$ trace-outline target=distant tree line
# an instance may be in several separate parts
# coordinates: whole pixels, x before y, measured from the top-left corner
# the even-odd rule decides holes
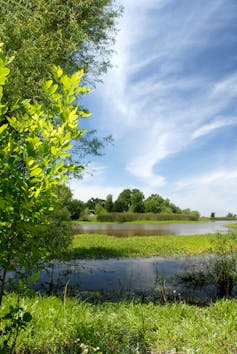
[[[216,213],[215,212],[211,212],[210,217],[210,219],[217,220],[235,220],[237,219],[237,215],[231,212],[228,212],[226,216],[222,216],[216,217]]]
[[[117,199],[113,201],[113,197],[112,194],[108,194],[105,199],[91,197],[87,202],[72,198],[72,193],[68,187],[63,184],[58,192],[61,199],[61,207],[63,204],[63,210],[69,212],[72,220],[82,219],[86,219],[89,215],[93,214],[98,216],[99,215],[111,213],[138,213],[169,214],[183,214],[187,215],[192,214],[199,218],[199,212],[188,209],[182,209],[174,204],[167,198],[165,199],[158,194],[153,194],[146,198],[141,190],[137,189],[124,189],[119,195]],[[64,195],[64,200],[62,200],[62,195]]]

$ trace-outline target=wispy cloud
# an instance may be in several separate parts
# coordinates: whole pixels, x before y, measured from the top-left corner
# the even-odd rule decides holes
[[[182,189],[205,185],[211,187],[214,185],[219,186],[224,186],[222,185],[228,186],[229,181],[232,181],[237,182],[237,169],[233,169],[235,170],[224,170],[210,171],[209,173],[201,174],[198,176],[193,177],[184,179],[181,180],[176,183],[177,189]]]
[[[120,26],[116,47],[117,54],[113,57],[114,67],[105,78],[104,83],[98,90],[97,94],[103,106],[103,114],[100,118],[102,126],[106,126],[115,138],[115,144],[119,144],[120,156],[110,157],[122,160],[124,168],[145,191],[168,186],[167,173],[159,173],[159,165],[173,155],[178,156],[190,149],[199,141],[208,142],[209,136],[220,133],[220,129],[237,127],[237,109],[233,103],[237,95],[237,75],[234,67],[235,57],[220,51],[232,34],[226,30],[231,22],[236,22],[237,5],[226,0],[205,1],[199,0],[193,2],[186,0],[122,0],[125,10]],[[225,180],[225,168],[211,171],[198,178],[206,186],[218,180],[218,172],[221,179]],[[190,183],[195,181],[191,179],[183,179],[174,186],[183,190],[190,187]],[[219,55],[223,61],[216,61]],[[127,181],[122,181],[121,186],[125,185]],[[108,170],[102,170],[106,175]]]
[[[213,131],[220,128],[225,127],[232,125],[237,125],[237,116],[233,118],[224,118],[226,117],[216,119],[210,123],[206,124],[205,124],[200,127],[195,131],[193,133],[191,137],[191,139],[196,139],[208,134],[209,134]]]

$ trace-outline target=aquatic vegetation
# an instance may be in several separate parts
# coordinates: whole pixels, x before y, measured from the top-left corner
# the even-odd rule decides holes
[[[95,234],[74,235],[71,249],[65,252],[63,257],[68,260],[71,259],[95,259],[115,257],[127,257],[150,256],[172,256],[195,255],[209,253],[213,241],[216,239],[217,235],[213,234],[203,235],[181,236],[150,236],[142,237],[116,238],[111,236]]]

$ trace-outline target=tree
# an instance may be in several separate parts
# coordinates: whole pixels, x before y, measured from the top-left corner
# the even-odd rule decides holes
[[[119,195],[117,199],[114,204],[114,210],[118,212],[124,211],[128,211],[131,205],[131,190],[129,189],[124,189]]]
[[[72,193],[69,187],[65,184],[59,184],[55,186],[54,185],[53,190],[55,194],[55,203],[58,204],[58,207],[68,207],[72,200]]]
[[[153,194],[147,198],[144,202],[145,212],[158,213],[160,213],[162,210],[162,205],[164,201],[164,200],[160,195],[156,194]]]
[[[81,170],[83,166],[68,165],[67,158],[70,154],[71,141],[79,139],[85,130],[78,130],[78,116],[83,117],[89,115],[74,103],[77,96],[90,91],[85,87],[79,85],[84,72],[80,71],[70,76],[65,75],[60,67],[52,66],[52,79],[45,81],[42,90],[44,99],[42,103],[25,100],[13,106],[2,103],[3,87],[6,83],[10,71],[6,64],[6,58],[1,54],[0,61],[0,159],[1,163],[0,174],[0,189],[1,193],[0,206],[0,267],[1,271],[0,282],[0,305],[2,299],[7,270],[12,269],[19,265],[27,268],[50,255],[51,247],[50,240],[37,236],[41,231],[45,236],[52,227],[50,223],[50,214],[55,205],[55,186],[67,180],[68,172],[74,170]]]
[[[113,211],[113,207],[114,203],[113,202],[113,198],[112,194],[108,194],[106,198],[105,204],[105,208],[107,212],[111,212]]]
[[[82,68],[86,73],[85,78],[91,82],[99,79],[100,75],[110,67],[110,57],[116,31],[116,20],[121,13],[121,8],[115,5],[114,0],[67,0],[36,0],[32,1],[26,0],[2,0],[0,4],[0,15],[1,19],[0,32],[0,38],[4,43],[5,52],[9,57],[14,56],[14,61],[10,62],[11,75],[14,79],[5,86],[4,97],[8,102],[31,97],[40,99],[42,95],[41,88],[42,79],[48,78],[51,64],[60,65],[66,74],[70,74]]]
[[[90,211],[95,212],[97,206],[99,205],[103,207],[104,209],[105,205],[105,201],[104,199],[96,198],[93,197],[91,198],[86,202],[86,206]]]
[[[9,64],[12,79],[5,85],[4,94],[2,101],[8,103],[30,98],[40,101],[44,99],[41,88],[43,80],[49,79],[51,65],[55,64],[61,66],[64,72],[69,75],[81,69],[86,73],[82,79],[87,83],[94,83],[99,80],[102,73],[106,72],[110,65],[110,59],[116,31],[116,21],[122,12],[122,8],[115,5],[115,0],[37,0],[32,1],[26,0],[1,0],[0,5],[0,41],[4,41],[4,49],[6,56],[14,58]],[[99,138],[95,129],[84,135],[82,139],[74,143],[74,153],[71,157],[71,163],[77,163],[86,164],[88,154],[101,155],[105,146],[112,141],[111,136]],[[81,174],[74,172],[75,178]]]
[[[72,220],[76,220],[80,219],[81,214],[82,215],[86,208],[85,203],[83,201],[75,199],[72,199],[67,206],[68,209],[70,213],[71,217]]]
[[[134,212],[143,213],[144,211],[144,202],[143,204],[144,198],[144,194],[138,189],[132,189],[131,194],[131,206],[130,208],[132,212]]]
[[[228,212],[226,216],[228,218],[235,218],[236,216],[236,215],[230,212]]]
[[[170,203],[170,207],[172,211],[172,213],[176,213],[179,214],[180,213],[181,215],[182,211],[179,207],[172,203]]]

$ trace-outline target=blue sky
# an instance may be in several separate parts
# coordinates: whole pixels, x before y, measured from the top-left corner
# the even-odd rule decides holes
[[[120,0],[124,8],[124,13],[118,24],[119,31],[112,60],[113,68],[103,78],[103,84],[99,84],[86,99],[86,105],[93,114],[86,123],[87,129],[97,129],[101,137],[112,133],[115,145],[106,147],[105,155],[101,158],[92,158],[82,181],[70,181],[75,197],[85,201],[92,197],[104,198],[110,193],[116,198],[124,188],[138,188],[143,191],[146,197],[153,193],[157,193],[181,207],[200,211],[202,215],[209,215],[213,210],[218,215],[226,215],[228,211],[237,213],[237,0]]]

